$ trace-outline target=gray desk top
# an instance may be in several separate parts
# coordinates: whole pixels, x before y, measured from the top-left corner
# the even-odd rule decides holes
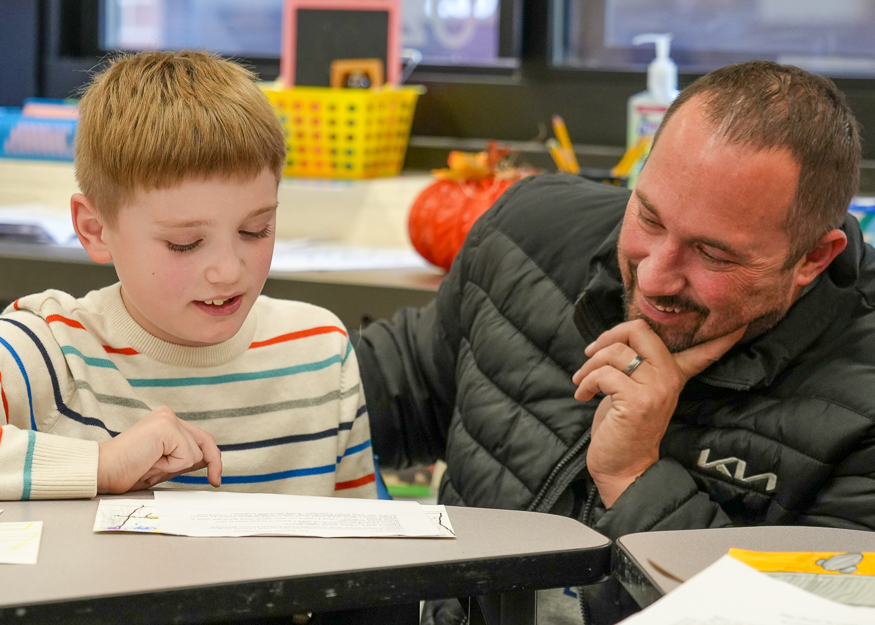
[[[785,526],[753,527],[640,533],[624,536],[618,539],[614,548],[614,573],[640,605],[646,606],[679,585],[680,581],[688,579],[726,554],[731,547],[759,551],[875,551],[875,532],[811,527]]]
[[[591,583],[608,572],[610,541],[569,518],[525,512],[460,508],[448,508],[457,539],[338,539],[278,537],[200,538],[122,533],[92,533],[98,499],[75,501],[2,502],[2,521],[44,521],[38,565],[0,565],[0,620],[25,614],[30,622],[50,622],[58,613],[87,615],[86,622],[125,622],[118,615],[128,613],[148,622],[189,622],[196,611],[198,618],[227,618],[245,606],[245,617],[262,617],[304,610],[322,611],[415,601],[424,598],[453,597]]]

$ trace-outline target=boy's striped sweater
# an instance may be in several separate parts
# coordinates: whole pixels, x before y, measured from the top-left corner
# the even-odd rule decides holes
[[[181,346],[158,339],[141,328],[125,310],[118,283],[78,299],[55,290],[19,299],[0,316],[0,396],[5,424],[0,432],[0,499],[87,497],[96,495],[97,443],[125,430],[155,408],[167,405],[180,417],[213,434],[223,454],[222,489],[314,495],[375,496],[374,471],[367,412],[356,359],[344,327],[332,313],[309,304],[259,297],[237,336],[223,343],[206,347]],[[207,484],[205,469],[175,478],[169,485],[178,488],[204,488]]]

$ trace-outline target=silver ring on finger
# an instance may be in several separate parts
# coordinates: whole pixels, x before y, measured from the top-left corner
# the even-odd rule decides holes
[[[632,360],[626,367],[623,371],[624,375],[631,376],[632,374],[645,359],[644,357],[637,353]]]

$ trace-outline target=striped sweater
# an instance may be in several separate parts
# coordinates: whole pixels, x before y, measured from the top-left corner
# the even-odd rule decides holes
[[[375,497],[374,471],[367,412],[355,354],[341,322],[328,311],[309,304],[259,297],[238,334],[224,343],[206,347],[181,346],[158,339],[141,328],[126,311],[118,283],[78,299],[56,290],[21,298],[0,315],[0,396],[5,424],[0,431],[0,499],[91,497],[96,494],[98,443],[126,430],[156,407],[168,406],[180,417],[213,434],[222,453],[222,488],[227,490],[365,497]],[[208,485],[205,469],[175,478],[166,485],[177,488],[203,488]]]

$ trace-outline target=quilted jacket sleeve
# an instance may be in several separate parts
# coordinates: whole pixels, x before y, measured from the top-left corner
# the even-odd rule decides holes
[[[597,531],[613,539],[632,533],[659,530],[699,529],[730,526],[732,522],[718,504],[711,500],[708,494],[701,492],[688,472],[677,462],[669,458],[662,458],[640,475],[603,515],[593,527]]]
[[[443,457],[455,398],[454,371],[459,341],[456,331],[448,330],[444,322],[458,306],[461,277],[457,262],[441,284],[436,300],[421,309],[409,308],[400,310],[391,321],[380,320],[371,324],[353,338],[366,394],[374,450],[381,466],[398,468],[415,464],[429,464]]]

